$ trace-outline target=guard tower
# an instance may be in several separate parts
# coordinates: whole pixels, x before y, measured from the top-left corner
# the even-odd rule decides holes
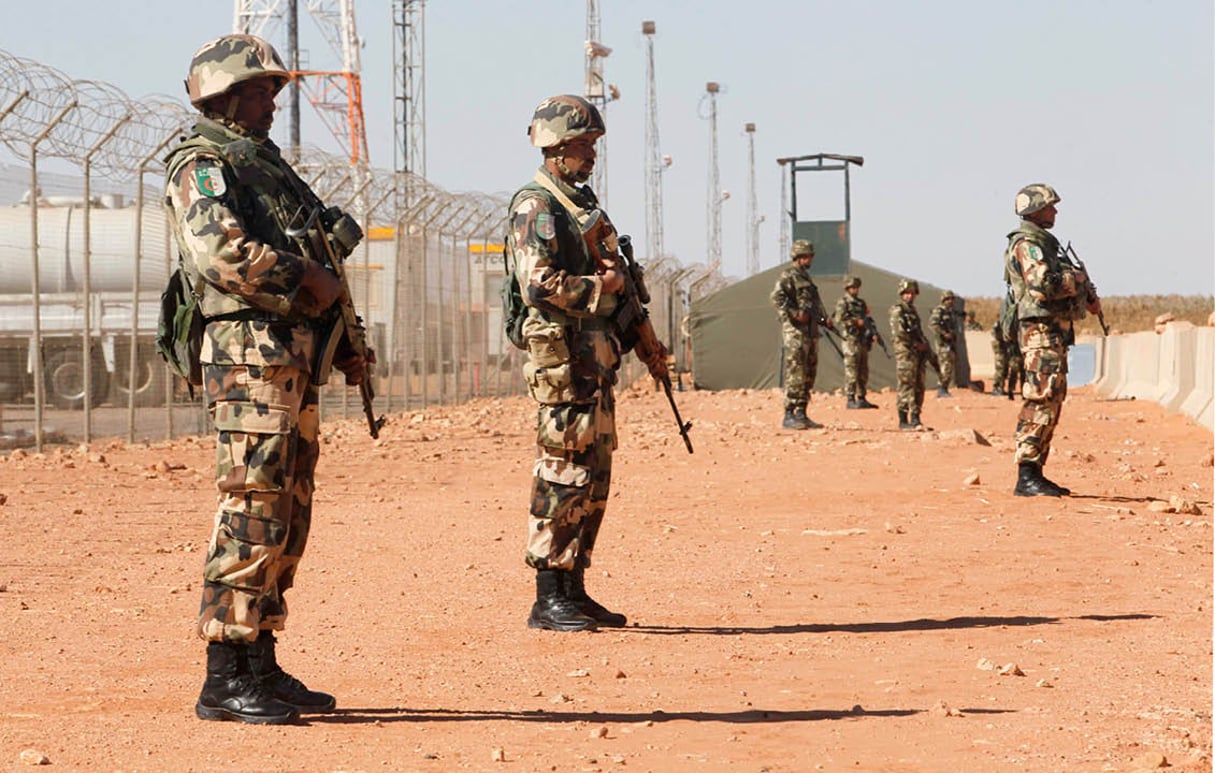
[[[850,257],[850,180],[849,173],[851,165],[862,166],[864,162],[863,157],[821,153],[817,154],[776,159],[779,164],[787,168],[789,181],[789,208],[787,214],[790,219],[792,240],[807,239],[815,245],[815,258],[811,270],[812,275],[843,275],[849,273]],[[844,186],[844,209],[843,220],[813,220],[799,212],[797,192],[798,174],[802,172],[820,172],[825,171],[842,171]]]

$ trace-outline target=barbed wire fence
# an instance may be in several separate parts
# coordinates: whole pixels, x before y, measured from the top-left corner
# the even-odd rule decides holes
[[[210,425],[200,396],[193,399],[160,361],[154,347],[160,296],[177,253],[162,205],[164,158],[176,139],[188,133],[198,114],[185,103],[160,94],[134,99],[110,84],[72,79],[50,67],[0,51],[0,448],[106,437],[149,440],[206,432]],[[346,261],[347,277],[377,356],[375,383],[377,410],[390,413],[526,392],[521,377],[522,354],[504,339],[499,289],[503,278],[502,244],[508,195],[446,191],[421,177],[350,164],[347,159],[305,147],[295,168],[325,202],[340,206],[362,223],[367,237]],[[687,267],[662,256],[647,263],[651,316],[657,333],[672,349],[676,373],[689,371],[690,348],[683,323],[689,303],[725,281],[701,265]],[[340,383],[340,374],[321,390],[323,415],[360,415],[357,393]],[[621,374],[625,385],[644,374],[644,368],[630,355]]]

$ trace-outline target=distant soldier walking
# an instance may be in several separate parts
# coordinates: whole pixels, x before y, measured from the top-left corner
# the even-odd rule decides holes
[[[940,302],[930,314],[930,325],[934,333],[936,348],[940,367],[938,373],[940,381],[937,392],[937,398],[950,397],[950,389],[954,384],[954,375],[956,366],[961,314],[956,309],[956,297],[952,291],[946,290],[942,296]]]
[[[918,313],[914,306],[914,299],[919,293],[918,281],[903,278],[898,287],[900,302],[890,308],[890,324],[894,342],[896,362],[897,406],[900,430],[914,430],[924,428],[920,417],[925,388],[925,368],[930,352],[928,343],[924,335]]]
[[[858,276],[848,276],[844,283],[845,293],[837,302],[834,314],[834,323],[843,338],[844,389],[847,396],[846,409],[871,409],[879,407],[866,399],[867,387],[869,376],[869,355],[877,333],[871,329],[872,320],[867,304],[858,296],[862,281]]]
[[[815,252],[813,245],[809,240],[794,240],[790,253],[792,264],[782,272],[770,296],[782,325],[785,390],[785,412],[782,424],[783,428],[799,430],[822,427],[807,417],[807,407],[817,374],[819,325],[834,328],[834,324],[824,315],[818,288],[809,275]]]
[[[1101,312],[1101,302],[1087,274],[1067,261],[1055,236],[1048,231],[1054,226],[1061,196],[1049,185],[1038,183],[1023,187],[1015,197],[1015,213],[1022,219],[1018,228],[1008,234],[1008,244],[1005,254],[1005,277],[1018,316],[1019,346],[1023,358],[1022,391],[1023,403],[1016,428],[1016,456],[1018,477],[1014,492],[1017,496],[1064,496],[1071,491],[1047,479],[1043,473],[1067,391],[1067,350],[1074,340],[1073,321]]]

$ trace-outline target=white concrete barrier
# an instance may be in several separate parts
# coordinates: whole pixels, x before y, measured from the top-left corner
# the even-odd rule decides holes
[[[1104,344],[1104,354],[1098,366],[1101,376],[1095,384],[1096,394],[1109,399],[1131,398],[1150,400],[1161,404],[1167,411],[1185,414],[1209,429],[1215,430],[1215,327],[1194,327],[1188,323],[1171,323],[1160,336],[1151,331],[1110,337]]]
[[[1215,397],[1215,327],[1203,327],[1193,331],[1195,342],[1192,363],[1194,384],[1188,395],[1182,400],[1178,411],[1193,418],[1200,424],[1215,431],[1215,414],[1213,414],[1213,397]]]

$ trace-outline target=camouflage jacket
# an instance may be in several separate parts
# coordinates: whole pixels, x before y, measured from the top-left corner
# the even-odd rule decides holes
[[[307,245],[286,235],[283,228],[301,206],[311,207],[319,203],[312,191],[295,175],[271,141],[255,139],[204,117],[195,126],[194,133],[177,146],[166,159],[167,185],[165,204],[186,269],[202,280],[201,309],[209,321],[200,360],[208,364],[288,365],[308,369],[316,334],[307,319],[292,308],[305,267]]]
[[[1086,317],[1085,302],[1089,294],[1087,283],[1077,283],[1077,277],[1071,265],[1062,257],[1059,242],[1050,232],[1026,220],[1022,220],[1020,228],[1008,234],[1008,245],[1005,255],[1005,280],[1011,287],[1020,320],[1035,319],[1061,321],[1077,320]]]
[[[574,217],[550,192],[535,181],[519,189],[512,198],[508,215],[507,248],[512,254],[523,300],[529,311],[523,326],[524,337],[552,337],[563,330],[571,361],[584,360],[584,367],[604,376],[603,371],[619,366],[619,357],[610,352],[618,347],[606,319],[617,308],[617,295],[603,292],[603,281]],[[559,188],[577,206],[588,210],[597,208],[597,201],[589,187],[571,187],[541,168],[540,172]]]
[[[942,303],[936,306],[931,313],[929,322],[934,334],[935,340],[938,348],[945,348],[956,349],[959,329],[960,314],[954,309],[953,304]],[[950,334],[950,338],[946,338],[946,333]]]
[[[834,313],[834,322],[840,333],[855,342],[862,343],[868,341],[867,329],[865,321],[869,314],[868,306],[859,296],[853,297],[846,290],[844,294],[837,302]]]
[[[789,265],[781,274],[770,296],[782,325],[817,337],[819,322],[816,314],[823,311],[818,288],[808,274],[796,265]],[[790,316],[800,311],[807,312],[810,318],[805,322],[797,322]]]
[[[910,352],[915,350],[917,342],[926,342],[922,329],[919,315],[913,304],[906,301],[901,301],[890,308],[890,325],[894,341],[893,341],[896,352]]]

